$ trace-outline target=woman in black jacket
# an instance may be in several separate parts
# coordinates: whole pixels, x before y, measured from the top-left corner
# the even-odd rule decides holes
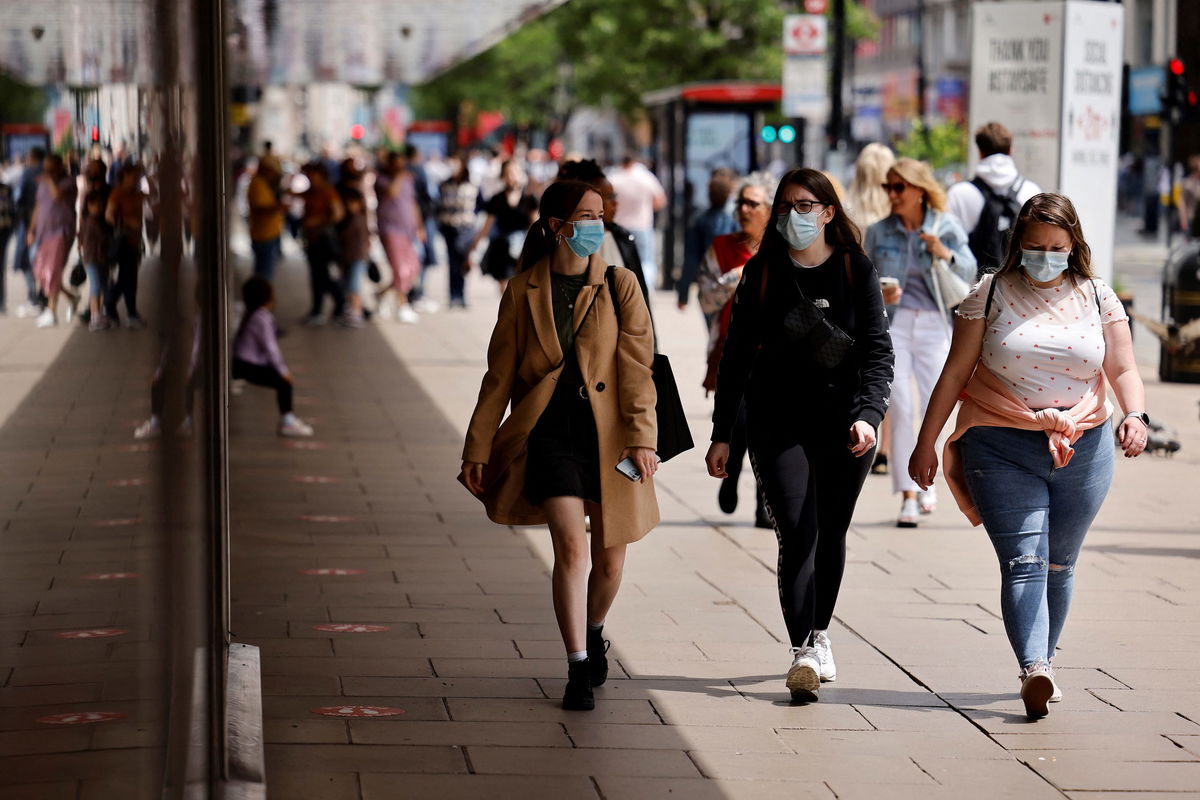
[[[712,439],[706,460],[710,476],[725,478],[730,436],[741,402],[745,399],[751,460],[777,534],[780,551],[778,576],[782,610],[790,638],[792,661],[786,682],[794,700],[815,701],[821,680],[835,680],[836,672],[827,633],[845,566],[845,538],[861,487],[871,466],[877,429],[885,413],[893,372],[893,356],[878,276],[862,248],[860,232],[846,215],[831,182],[816,169],[795,169],[783,176],[773,203],[773,217],[759,251],[746,265],[735,299],[724,353],[719,367]]]

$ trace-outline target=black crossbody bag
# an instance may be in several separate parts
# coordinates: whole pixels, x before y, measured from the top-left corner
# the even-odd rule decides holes
[[[821,368],[832,369],[838,366],[854,346],[855,340],[827,318],[826,314],[802,292],[797,282],[796,288],[801,300],[785,313],[782,323],[782,334],[785,341],[791,348]],[[766,297],[768,266],[764,258],[759,294],[759,308],[763,307]],[[852,292],[854,285],[849,253],[844,253],[845,274]]]
[[[652,376],[656,391],[657,442],[656,451],[659,458],[664,462],[694,447],[694,443],[668,357],[664,354],[656,352],[653,357]],[[618,337],[622,321],[620,300],[618,296],[613,275],[614,267],[609,266],[605,276],[618,325]]]

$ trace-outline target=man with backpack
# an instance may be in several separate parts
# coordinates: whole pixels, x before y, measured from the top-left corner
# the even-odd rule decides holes
[[[1004,125],[993,121],[981,126],[974,135],[980,158],[973,179],[954,184],[948,191],[948,211],[957,218],[969,234],[968,244],[976,258],[980,275],[998,269],[1004,253],[1010,228],[1027,200],[1043,190],[1032,181],[1021,176],[1011,155],[1012,135]]]

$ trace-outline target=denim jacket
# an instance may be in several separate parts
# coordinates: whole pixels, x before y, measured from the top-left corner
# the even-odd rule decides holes
[[[908,234],[898,216],[893,214],[867,228],[864,244],[865,250],[873,262],[880,277],[891,277],[899,280],[901,289],[904,289],[908,278],[907,263]],[[969,284],[975,284],[977,261],[968,246],[968,237],[960,223],[950,214],[928,208],[920,231],[934,233],[953,255],[950,265],[951,270]],[[920,262],[925,283],[940,309],[948,315],[951,310],[942,308],[941,298],[932,273],[933,258],[922,243],[915,255]],[[889,317],[894,315],[897,306],[887,306]]]

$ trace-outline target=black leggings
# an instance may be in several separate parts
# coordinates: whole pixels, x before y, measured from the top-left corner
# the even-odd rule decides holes
[[[277,401],[280,414],[286,414],[291,412],[293,407],[293,393],[292,384],[285,379],[276,369],[270,366],[253,364],[240,359],[234,359],[232,366],[232,378],[244,380],[252,384],[276,389]]]
[[[781,606],[792,647],[804,646],[813,630],[825,630],[830,626],[844,571],[846,551],[845,538],[858,497],[873,460],[873,450],[858,458],[850,453],[845,442],[828,441],[819,443],[782,445],[774,442],[757,441],[752,431],[749,449],[753,466],[770,515],[773,520],[779,545],[778,577]]]

